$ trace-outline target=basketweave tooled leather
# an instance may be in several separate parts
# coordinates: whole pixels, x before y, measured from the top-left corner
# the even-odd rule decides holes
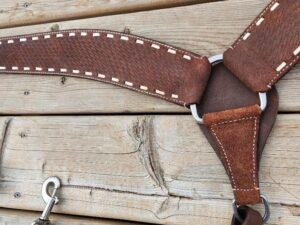
[[[0,53],[0,73],[40,74],[72,76],[105,82],[134,90],[139,92],[158,97],[177,104],[187,106],[195,103],[199,103],[206,86],[210,73],[211,66],[206,57],[202,57],[196,54],[155,41],[132,35],[110,31],[98,30],[67,30],[57,32],[43,33],[1,38]]]
[[[266,92],[282,77],[289,71],[291,67],[299,61],[300,53],[300,0],[273,0],[258,16],[234,43],[224,54],[224,63],[233,73],[236,76],[255,92]]]
[[[246,206],[240,206],[238,210],[240,216],[242,217],[243,221],[242,223],[237,220],[235,216],[233,216],[231,225],[261,225],[263,224],[263,220],[259,212],[250,208]]]
[[[267,139],[276,119],[278,107],[278,95],[275,87],[268,93],[268,105],[265,111],[261,114],[257,105],[259,102],[257,94],[253,92],[238,79],[221,63],[212,68],[212,73],[204,95],[198,108],[198,112],[203,115],[204,125],[200,125],[201,129],[223,164],[226,171],[230,179],[237,204],[253,204],[261,202],[259,190],[259,182],[258,175],[260,159]],[[211,126],[212,124],[225,122],[230,121],[230,123]],[[224,117],[220,120],[220,114]]]

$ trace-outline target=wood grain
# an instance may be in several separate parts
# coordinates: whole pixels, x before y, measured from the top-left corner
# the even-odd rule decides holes
[[[114,220],[99,219],[95,219],[83,217],[70,216],[53,214],[50,217],[52,225],[107,225],[140,225],[144,224],[145,225],[144,223],[140,223],[126,222]],[[35,219],[39,218],[41,214],[36,212],[16,210],[6,209],[1,208],[0,211],[0,224],[3,225],[28,225],[32,223]]]
[[[0,8],[0,28],[7,27],[12,27],[21,25],[43,23],[51,21],[55,21],[72,19],[85,17],[91,17],[112,14],[117,14],[138,11],[142,11],[160,8],[172,7],[212,1],[217,1],[215,0],[142,0],[132,0],[128,1],[118,0],[83,0],[85,1],[77,0],[56,0],[54,1],[40,0],[22,1],[2,0]]]
[[[202,4],[159,10],[78,20],[6,29],[0,30],[0,36],[13,35],[61,29],[84,28],[97,28],[121,31],[128,29],[133,33],[166,42],[195,52],[204,55],[213,55],[224,51],[239,35],[243,30],[265,6],[269,0],[256,1],[252,0],[231,0],[206,4]],[[188,110],[167,102],[108,85],[85,80],[72,78],[19,75],[0,75],[0,112],[4,114],[79,114],[114,113],[187,112]],[[280,112],[300,112],[300,106],[300,67],[298,66],[279,82],[278,86],[280,97]]]
[[[48,176],[58,176],[62,180],[63,186],[60,193],[61,203],[55,208],[55,212],[79,215],[112,218],[154,223],[175,224],[198,224],[198,220],[203,224],[215,224],[228,225],[232,212],[231,205],[232,193],[228,179],[219,161],[191,116],[181,115],[147,115],[143,116],[90,116],[68,117],[64,116],[40,117],[1,117],[3,142],[2,149],[0,191],[0,207],[31,210],[42,210],[44,206],[40,193],[42,183]],[[271,224],[291,224],[299,219],[300,170],[299,166],[300,154],[300,131],[299,114],[280,115],[266,146],[260,169],[261,185],[262,192],[267,194],[271,203],[272,213]],[[21,198],[13,197],[16,192],[20,192]]]

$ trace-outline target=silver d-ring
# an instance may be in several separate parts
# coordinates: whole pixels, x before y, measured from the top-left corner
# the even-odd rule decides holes
[[[258,95],[259,95],[260,107],[261,111],[264,111],[266,109],[267,103],[267,96],[265,92],[259,92]],[[193,105],[190,105],[191,112],[194,118],[199,124],[203,124],[203,120],[202,117],[200,117],[197,110],[197,105],[195,104],[191,104]],[[208,58],[208,61],[213,65],[222,61],[223,61],[223,54],[217,54],[219,55],[215,55]]]
[[[264,205],[265,209],[265,211],[264,215],[262,219],[263,219],[263,224],[267,223],[268,219],[269,221],[270,215],[270,210],[269,203],[266,196],[262,194],[260,196]],[[232,204],[235,218],[241,223],[243,222],[243,220],[239,214],[238,211],[238,207],[235,200],[233,200]]]
[[[55,196],[57,189],[59,189],[61,185],[59,178],[55,177],[49,177],[48,179],[44,181],[42,188],[42,195],[43,199],[46,204]],[[51,184],[55,185],[54,186],[53,194],[51,196],[49,193],[48,189]],[[55,198],[55,204],[59,203],[58,202],[58,198],[56,196]]]

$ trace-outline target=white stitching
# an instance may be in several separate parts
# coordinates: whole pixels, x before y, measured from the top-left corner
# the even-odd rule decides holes
[[[54,32],[46,32],[33,34],[25,35],[18,35],[10,37],[11,38],[31,37],[35,36],[36,35],[50,35],[54,34],[57,37],[64,37],[64,33],[65,33],[70,37],[76,36],[76,32],[80,32],[84,31],[89,32],[93,32],[109,34],[113,36],[113,34],[119,35],[123,35],[129,37],[131,37],[138,40],[135,42],[138,44],[144,44],[144,41],[166,47],[167,48],[173,48],[175,47],[165,44],[152,40],[141,37],[138,37],[134,35],[129,34],[125,34],[120,32],[105,30],[98,30],[90,29],[82,30],[78,30],[74,29],[76,30],[65,30]],[[180,49],[176,49],[176,51],[181,53],[184,54],[190,57],[184,58],[190,60],[191,60],[192,57],[198,59],[203,59],[204,57]],[[7,38],[5,37],[0,37],[0,44],[2,44],[1,40],[7,40]]]
[[[133,86],[133,83],[128,81],[125,81],[125,84],[129,86]]]
[[[100,35],[100,33],[96,32],[94,32],[93,35],[93,37],[99,37]]]
[[[92,72],[87,72],[89,71],[85,72],[85,75],[90,76],[94,75],[93,74]]]
[[[20,42],[26,42],[27,40],[27,38],[20,38],[20,40],[19,38]]]
[[[156,89],[155,92],[160,95],[165,95],[165,92],[161,91]]]
[[[137,39],[136,42],[138,44],[144,44],[144,41]]]
[[[35,40],[39,40],[39,37],[37,36],[33,37],[32,38],[33,42]]]
[[[60,72],[67,72],[67,69],[65,68],[60,68]]]
[[[87,32],[81,32],[81,36],[87,36]]]
[[[279,5],[278,1],[277,3],[276,1],[271,8],[270,11],[274,11]]]
[[[282,62],[276,69],[277,72],[279,72],[288,64],[286,62]]]
[[[248,38],[251,34],[252,33],[248,32],[243,36],[243,40],[247,40]]]
[[[297,56],[299,54],[300,50],[300,46],[299,46],[293,51],[293,55]]]
[[[121,36],[120,39],[126,41],[128,41],[130,39],[126,36]]]
[[[14,40],[8,40],[7,43],[10,44],[14,43]]]
[[[18,67],[16,66],[12,66],[12,70],[18,70]]]
[[[0,66],[0,70],[6,70],[6,67],[4,66]]]
[[[36,67],[35,70],[38,71],[42,71],[42,68],[40,67]]]
[[[160,49],[160,46],[156,44],[152,44],[151,47],[156,49]]]
[[[81,30],[64,30],[66,31],[53,32],[32,34],[30,35],[20,35],[12,37],[10,38],[23,38],[30,37],[34,40],[39,40],[39,37],[36,35],[45,35],[42,37],[46,38],[50,38],[52,34],[56,36],[57,37],[64,37],[65,32],[69,36],[76,36],[76,31],[83,31]],[[144,40],[154,44],[152,47],[156,47],[161,45],[169,48],[172,46],[170,46],[150,40],[139,37],[139,39],[136,39],[136,43],[139,44],[144,44]],[[140,92],[145,93],[149,95],[158,96],[154,93],[145,92],[142,90],[148,90],[147,86],[140,85],[140,90],[135,88],[130,88]],[[173,103],[174,102],[185,105],[185,102],[178,100],[174,100],[178,98],[178,95],[174,94],[171,95]],[[110,32],[106,35],[111,38],[116,34],[120,35],[123,33],[104,31],[100,31],[103,33]],[[55,68],[50,68],[46,69],[52,74],[60,74],[59,72],[55,72]],[[160,97],[167,100],[171,100],[170,98],[165,98],[160,95],[165,95],[165,92],[160,92],[162,93],[158,94]],[[191,60],[192,56],[188,55],[184,55],[183,58],[190,60]],[[72,74],[73,73],[79,74],[81,72],[78,70],[72,70]],[[105,78],[105,75],[101,74],[97,74],[99,78]],[[200,59],[204,58],[196,55],[193,55],[194,58]],[[24,67],[24,71],[28,71],[31,69],[28,67]],[[137,38],[136,36],[125,34],[129,37]],[[34,74],[39,74],[41,73],[32,71],[31,73]],[[178,49],[177,50],[177,51],[185,53],[185,51]],[[85,30],[88,32],[93,32],[96,30]],[[17,71],[11,71],[7,70],[6,72],[10,73],[11,72],[15,72]],[[10,42],[14,42],[14,40],[10,39],[8,41],[10,40]],[[71,74],[66,74],[70,76],[76,76]],[[78,75],[75,77],[82,77],[84,76]],[[0,36],[0,40],[6,39],[7,40],[6,38],[1,38]],[[17,67],[14,67],[14,70],[16,70]],[[110,83],[112,83],[108,81],[104,82]],[[127,86],[131,86],[128,83],[127,84]],[[0,44],[2,44],[1,40]],[[2,70],[6,70],[6,68],[4,69]],[[38,71],[40,71],[39,68]]]
[[[23,70],[25,71],[29,71],[30,69],[30,67],[24,67]]]
[[[119,82],[119,79],[115,77],[112,77],[111,80],[115,82]]]
[[[98,74],[98,77],[100,78],[104,78],[107,77],[103,74]]]
[[[256,22],[256,26],[260,26],[264,20],[264,17],[263,17],[259,18],[260,19]]]
[[[114,38],[114,35],[109,33],[107,34],[107,38]]]
[[[226,121],[221,122],[210,125],[210,128],[212,132],[220,146],[226,161],[228,169],[229,169],[231,179],[232,179],[233,186],[233,190],[236,191],[244,191],[259,190],[258,186],[257,188],[256,177],[256,163],[255,159],[256,159],[255,148],[257,129],[257,117],[245,117],[243,118]],[[212,126],[227,124],[245,120],[252,120],[250,119],[254,119],[253,139],[252,148],[252,167],[253,165],[252,171],[253,183],[254,187],[250,189],[240,189],[236,187],[236,183],[234,177],[230,162],[226,153],[225,149]]]
[[[168,51],[167,52],[171,54],[176,54],[176,51],[173,49],[168,49]]]
[[[252,30],[253,26],[256,25],[257,22],[263,17],[264,17],[265,14],[272,6],[277,0],[273,0],[260,14],[258,17],[258,19],[252,22],[252,24],[245,30],[244,34],[246,33],[250,33],[251,29],[252,31],[253,33],[254,29]],[[232,49],[236,48],[243,39],[244,35],[243,35],[232,45]]]

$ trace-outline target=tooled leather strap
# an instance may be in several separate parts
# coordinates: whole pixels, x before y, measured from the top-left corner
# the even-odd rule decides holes
[[[236,76],[255,92],[266,92],[298,62],[300,57],[300,0],[273,0],[258,16],[235,42],[230,49],[227,50],[224,55],[224,63],[232,72]]]
[[[161,98],[177,104],[187,106],[195,103],[199,103],[206,86],[210,73],[210,65],[206,57],[202,57],[193,53],[158,42],[140,37],[132,35],[110,31],[98,30],[65,30],[65,31],[42,33],[10,37],[0,38],[0,73],[41,74],[70,76],[96,80],[120,86],[143,93]]]

